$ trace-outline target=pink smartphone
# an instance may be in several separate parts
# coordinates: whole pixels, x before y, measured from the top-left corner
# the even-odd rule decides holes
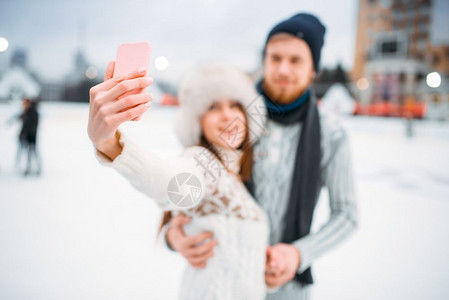
[[[151,43],[144,41],[143,42],[129,43],[123,44],[118,47],[113,76],[114,78],[120,76],[126,75],[140,68],[144,67],[146,71],[145,74],[147,76],[150,64],[151,47]],[[144,89],[135,89],[124,94],[117,99],[121,99],[129,95],[138,94],[144,92]],[[135,121],[139,120],[141,116],[134,119]]]
[[[129,74],[129,73],[142,67],[146,68],[146,74],[148,73],[150,62],[151,48],[151,44],[145,40],[144,42],[140,42],[123,44],[118,47],[114,71],[114,77],[116,77]]]

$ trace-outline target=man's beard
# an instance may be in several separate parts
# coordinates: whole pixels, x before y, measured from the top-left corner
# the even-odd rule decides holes
[[[294,92],[282,87],[271,89],[268,85],[264,84],[264,89],[266,93],[270,98],[273,101],[279,104],[288,104],[292,102],[302,95],[304,92],[304,90],[296,91]]]

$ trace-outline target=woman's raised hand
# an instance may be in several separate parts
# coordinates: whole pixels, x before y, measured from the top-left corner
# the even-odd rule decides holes
[[[154,82],[151,77],[145,77],[145,69],[143,68],[134,71],[127,75],[113,78],[114,63],[112,60],[108,65],[103,83],[98,84],[90,89],[90,108],[88,126],[88,134],[95,147],[113,160],[121,151],[121,147],[118,142],[116,135],[117,128],[123,123],[127,121],[140,119],[143,113],[149,109],[152,96],[144,90]],[[137,90],[138,94],[127,94],[129,91]]]

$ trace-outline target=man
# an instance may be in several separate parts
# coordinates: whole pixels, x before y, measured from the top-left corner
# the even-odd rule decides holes
[[[357,227],[357,214],[354,196],[349,144],[345,130],[335,120],[317,109],[317,101],[312,88],[312,83],[319,69],[320,54],[324,39],[325,28],[315,16],[301,13],[279,23],[268,34],[264,51],[263,78],[256,86],[264,99],[269,113],[269,119],[266,124],[267,134],[261,137],[254,149],[254,160],[252,180],[246,183],[249,190],[267,214],[270,221],[270,245],[267,249],[267,259],[265,281],[273,291],[267,295],[267,299],[310,299],[310,286],[313,282],[310,266],[315,260],[345,239]],[[207,264],[207,259],[213,256],[213,248],[217,245],[214,240],[200,244],[213,235],[207,232],[194,236],[185,236],[182,230],[182,226],[190,221],[184,216],[173,219],[166,235],[168,244],[183,255],[191,265],[200,268]],[[316,232],[310,232],[314,209],[322,187],[326,187],[329,193],[330,215],[328,222]]]

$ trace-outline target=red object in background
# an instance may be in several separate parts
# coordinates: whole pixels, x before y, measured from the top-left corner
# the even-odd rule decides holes
[[[162,107],[163,106],[179,106],[179,102],[177,98],[175,96],[168,94],[163,94],[161,102]]]
[[[399,117],[414,116],[412,117],[420,119],[424,118],[426,111],[426,104],[423,102],[410,102],[400,105],[393,103],[385,101],[380,101],[380,102],[364,105],[356,101],[356,107],[353,115],[381,116],[390,117]]]

